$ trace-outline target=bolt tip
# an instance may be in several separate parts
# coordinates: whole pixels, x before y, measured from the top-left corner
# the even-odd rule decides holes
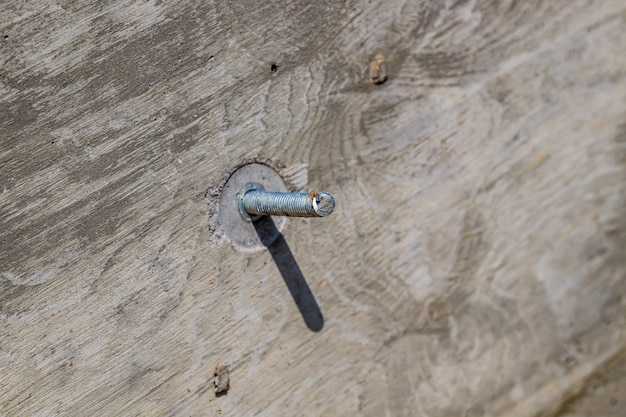
[[[331,214],[335,208],[335,201],[334,197],[330,194],[326,192],[319,192],[313,200],[313,207],[316,213],[321,217],[327,216]]]

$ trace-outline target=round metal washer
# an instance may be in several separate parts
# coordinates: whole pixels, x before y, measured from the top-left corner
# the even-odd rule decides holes
[[[266,190],[282,192],[288,192],[287,188],[281,176],[268,165],[257,163],[251,163],[242,166],[235,171],[227,181],[221,193],[218,211],[218,224],[234,245],[242,249],[259,249],[270,245],[280,236],[280,232],[286,224],[286,217],[251,216],[251,221],[246,221],[240,212],[239,203],[239,194],[245,192],[246,187],[255,184]]]
[[[244,195],[249,191],[264,191],[264,188],[260,184],[256,183],[248,183],[241,192],[237,194],[237,198],[238,208],[241,216],[247,221],[251,221],[253,222],[260,219],[261,215],[250,214],[245,210],[243,200]]]

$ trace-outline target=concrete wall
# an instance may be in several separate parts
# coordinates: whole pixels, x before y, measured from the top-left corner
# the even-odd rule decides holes
[[[443,416],[541,416],[623,415],[626,338],[626,5],[622,0],[578,1],[284,1],[4,0],[0,18],[0,416],[84,415]],[[216,219],[218,193],[233,169],[246,161],[264,161],[283,175],[292,191],[324,189],[336,195],[339,208],[327,219],[290,219],[281,226],[283,237],[275,248],[243,251],[232,245]],[[230,367],[230,390],[216,397],[213,372],[218,363]],[[311,327],[302,303],[317,306],[320,321]]]

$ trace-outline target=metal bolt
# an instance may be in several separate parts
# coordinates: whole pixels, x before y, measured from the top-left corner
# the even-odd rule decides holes
[[[249,183],[238,195],[238,206],[242,217],[248,221],[255,221],[263,215],[290,216],[291,217],[324,217],[330,215],[335,207],[335,200],[333,196],[326,192],[301,193],[275,192],[265,191],[261,185],[254,183]]]

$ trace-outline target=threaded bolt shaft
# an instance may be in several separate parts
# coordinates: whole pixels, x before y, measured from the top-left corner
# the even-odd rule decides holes
[[[253,221],[257,219],[262,215],[268,215],[298,217],[324,217],[330,215],[335,207],[335,202],[334,198],[331,194],[324,192],[302,193],[274,192],[265,191],[261,185],[252,183],[247,185],[243,191],[238,195],[238,203],[241,214],[246,220]]]

